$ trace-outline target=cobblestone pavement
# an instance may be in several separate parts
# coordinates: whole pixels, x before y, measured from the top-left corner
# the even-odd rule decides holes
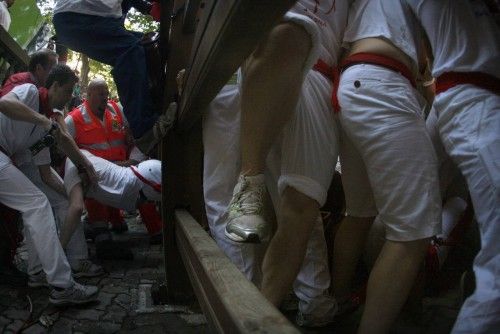
[[[97,285],[100,289],[98,302],[86,306],[78,307],[55,308],[48,303],[49,290],[45,288],[35,289],[16,289],[0,285],[0,333],[104,333],[207,333],[205,317],[198,310],[166,305],[152,305],[150,290],[154,283],[162,282],[164,277],[163,258],[161,246],[150,246],[148,237],[142,224],[137,224],[134,219],[128,219],[129,231],[114,238],[122,242],[129,243],[134,254],[134,260],[130,261],[105,260],[101,262],[107,273],[97,278],[79,279],[81,283]],[[49,326],[42,326],[43,321],[54,323]],[[92,243],[90,245],[91,254],[95,254]],[[27,297],[31,298],[31,306]],[[43,320],[39,321],[42,314]]]
[[[164,282],[163,252],[161,246],[151,246],[143,225],[133,219],[128,219],[129,232],[114,236],[115,241],[128,243],[134,254],[134,260],[129,261],[111,260],[100,261],[107,272],[102,277],[78,280],[81,282],[100,286],[99,302],[82,307],[56,308],[48,304],[48,289],[15,289],[0,285],[0,333],[146,333],[209,333],[206,320],[197,306],[190,308],[172,305],[152,305],[151,289],[154,284]],[[446,266],[435,283],[438,287],[430,296],[427,292],[421,303],[412,309],[411,305],[407,305],[391,330],[391,334],[415,334],[419,333],[434,334],[449,333],[461,305],[459,282],[460,275],[466,266],[458,260],[470,263],[474,252],[464,249],[457,249],[451,254],[453,266]],[[321,329],[301,328],[301,333],[355,333],[362,314],[362,307],[355,312],[336,320],[333,324]],[[295,316],[295,311],[284,313],[293,323]],[[93,245],[89,243],[91,255],[95,253]],[[470,254],[469,259],[464,260],[464,254]],[[50,323],[46,327],[40,322]],[[30,296],[31,304],[26,296]]]

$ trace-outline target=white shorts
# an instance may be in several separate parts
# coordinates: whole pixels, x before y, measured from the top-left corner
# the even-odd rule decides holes
[[[338,94],[341,110],[339,117],[342,129],[340,148],[343,181],[346,198],[346,209],[348,214],[358,217],[378,216],[386,227],[386,239],[396,241],[410,241],[430,237],[440,232],[441,201],[438,182],[438,163],[429,135],[426,129],[423,112],[423,102],[418,99],[418,94],[405,77],[393,71],[375,65],[361,64],[347,68],[342,74]]]

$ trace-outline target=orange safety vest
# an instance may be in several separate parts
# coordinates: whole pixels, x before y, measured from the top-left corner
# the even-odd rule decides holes
[[[75,128],[75,141],[79,148],[84,149],[97,156],[110,161],[122,161],[127,159],[127,147],[126,134],[122,116],[118,106],[115,102],[110,100],[104,113],[104,125],[91,110],[87,101],[69,113],[72,117]]]

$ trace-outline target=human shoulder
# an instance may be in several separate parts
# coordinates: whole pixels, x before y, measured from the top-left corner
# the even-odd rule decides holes
[[[24,102],[27,102],[32,101],[39,98],[39,94],[38,89],[34,84],[30,83],[27,83],[16,86],[10,91],[15,94],[18,98],[20,100]]]

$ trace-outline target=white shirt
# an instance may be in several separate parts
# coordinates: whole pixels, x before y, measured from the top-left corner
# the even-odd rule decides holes
[[[98,179],[97,184],[91,186],[85,195],[87,197],[93,198],[104,204],[117,208],[128,210],[135,210],[137,200],[139,196],[139,192],[142,188],[144,184],[138,179],[129,167],[122,167],[99,157],[97,157],[85,150],[80,150],[89,160],[95,169]],[[64,181],[65,187],[68,194],[76,184],[81,182],[77,168],[68,158],[66,161]]]
[[[11,18],[6,2],[0,0],[0,26],[1,26],[7,31],[8,31],[11,23]]]
[[[294,14],[305,15],[315,22],[319,30],[320,45],[319,54],[319,58],[332,67],[337,64],[340,53],[344,31],[347,23],[348,9],[350,1],[345,0],[341,1],[329,0],[324,1],[304,0],[300,0],[291,8],[287,14]]]
[[[493,17],[481,0],[455,0],[451,1],[421,0],[405,0],[413,10],[426,32],[432,48],[434,57],[433,76],[437,77],[443,73],[451,71],[462,72],[469,72],[474,71],[487,73],[500,79],[500,29],[495,23]]]
[[[9,156],[14,158],[16,164],[20,165],[27,162],[33,161],[36,165],[50,164],[50,152],[48,148],[45,148],[32,158],[29,148],[44,136],[47,132],[43,127],[27,122],[12,120],[4,114],[0,112],[0,146],[6,151]],[[23,84],[13,88],[11,92],[24,104],[36,112],[39,112],[39,97],[38,90],[34,84]]]
[[[120,18],[122,15],[122,11],[121,6],[122,0],[57,0],[54,9],[54,14],[65,12],[73,12],[83,14],[99,16],[106,17],[111,17]]]
[[[349,15],[349,23],[344,35],[344,42],[351,43],[364,38],[378,38],[382,37],[388,40],[413,60],[415,64],[418,64],[418,47],[420,44],[420,35],[416,20],[413,15],[409,6],[399,0],[356,0],[351,9]]]

